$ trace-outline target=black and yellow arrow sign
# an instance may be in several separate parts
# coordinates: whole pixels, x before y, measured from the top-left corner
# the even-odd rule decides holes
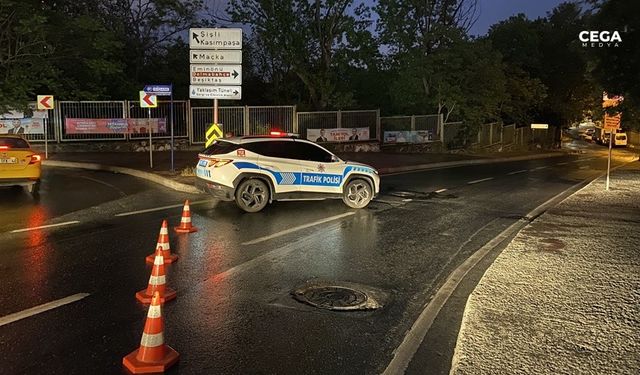
[[[215,140],[222,137],[223,133],[221,129],[222,124],[217,124],[213,123],[207,130],[205,134],[206,141],[205,146],[205,147],[209,147]]]

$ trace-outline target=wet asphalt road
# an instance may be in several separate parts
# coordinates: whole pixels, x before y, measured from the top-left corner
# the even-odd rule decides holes
[[[178,262],[168,266],[168,283],[179,295],[164,308],[166,342],[181,353],[180,363],[168,373],[201,374],[275,373],[290,374],[367,374],[383,372],[402,339],[434,291],[465,258],[532,209],[576,183],[600,174],[607,166],[603,147],[586,153],[539,160],[436,170],[387,176],[382,179],[383,193],[366,210],[349,210],[339,201],[277,202],[258,214],[243,214],[231,204],[208,201],[192,205],[193,222],[201,230],[189,235],[170,234],[172,250],[180,255]],[[153,251],[162,218],[176,226],[180,219],[180,207],[125,216],[114,215],[180,203],[187,197],[197,202],[207,197],[184,195],[122,175],[51,168],[46,171],[41,202],[31,202],[26,194],[2,191],[0,229],[0,317],[78,293],[90,293],[85,299],[0,327],[0,374],[105,374],[122,373],[121,358],[138,346],[147,309],[134,299],[135,292],[146,287],[150,270],[143,258]],[[329,312],[299,303],[290,296],[291,291],[307,281],[351,282],[381,291],[383,308],[372,312]],[[79,223],[21,233],[9,233],[14,229],[79,220]],[[340,218],[272,238],[266,236],[341,214]]]

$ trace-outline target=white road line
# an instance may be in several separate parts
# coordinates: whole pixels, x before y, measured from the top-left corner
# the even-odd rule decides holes
[[[171,205],[153,208],[135,211],[116,214],[114,216],[120,217],[133,215],[150,212],[158,211],[173,208],[182,207],[184,203],[180,203],[180,204]],[[209,200],[200,200],[202,201],[198,201],[190,202],[190,206],[207,202],[209,202]]]
[[[59,223],[35,227],[27,228],[13,230],[9,233],[16,233],[30,231],[34,230],[43,229],[61,226],[75,224],[79,223],[79,221],[69,221],[67,222]]]
[[[300,230],[335,220],[349,216],[354,215],[356,212],[348,212],[343,214],[333,216],[320,220],[288,229],[266,236],[242,243],[240,245],[251,245],[266,241],[275,238]]]
[[[569,163],[567,162],[562,162],[560,163],[555,164],[557,165],[566,165]]]
[[[488,177],[490,178],[479,179],[481,180],[476,180],[468,182],[466,183],[470,185],[472,184],[475,184],[491,180],[495,179],[492,177]]]
[[[442,193],[448,190],[445,188],[437,190],[436,189],[435,193]]]
[[[50,302],[37,306],[15,313],[5,316],[0,318],[0,326],[1,326],[26,318],[39,314],[43,312],[57,308],[80,300],[90,295],[91,294],[85,293],[79,293],[61,299]]]
[[[409,198],[408,199],[404,199],[401,201],[406,202],[410,202],[413,200]]]
[[[537,167],[532,170],[540,170],[548,168],[547,166],[540,166],[542,167]]]
[[[513,175],[521,173],[524,173],[528,171],[526,170],[521,170],[517,171],[510,172],[506,175]]]

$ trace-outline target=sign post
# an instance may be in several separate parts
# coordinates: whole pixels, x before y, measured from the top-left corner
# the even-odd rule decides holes
[[[606,187],[606,191],[610,190],[609,189],[610,181],[610,167],[611,163],[612,151],[613,139],[619,128],[620,130],[621,117],[621,113],[616,113],[618,114],[612,116],[605,113],[604,118],[604,122],[603,127],[605,131],[609,130],[609,147],[607,168]],[[602,108],[615,107],[625,99],[621,96],[614,96],[610,98],[606,92],[603,92]]]
[[[173,100],[173,96],[172,83],[167,85],[146,85],[143,90],[144,92],[158,96],[170,96],[170,161],[171,159],[170,168],[171,172],[174,172],[175,168],[174,167],[174,115]]]
[[[621,113],[614,116],[610,116],[605,113],[604,120],[604,124],[605,134],[608,129],[609,133],[609,143],[608,162],[607,167],[606,188],[607,192],[609,190],[610,180],[610,169],[612,153],[613,138],[614,138],[617,131],[620,127],[621,117]]]
[[[147,124],[149,139],[149,152],[150,168],[153,169],[153,153],[151,125],[151,108],[157,108],[157,96],[143,91],[139,91],[140,101],[140,108],[148,108],[148,124]]]
[[[54,109],[55,105],[54,99],[53,95],[37,95],[37,110],[47,110]],[[45,159],[48,159],[48,115],[47,118],[43,119],[44,125],[44,130],[45,152]]]
[[[242,28],[193,28],[189,30],[190,60],[190,99],[213,99],[213,125],[205,132],[206,147],[212,142],[209,138],[215,128],[220,132],[218,117],[218,99],[241,100],[242,66]]]

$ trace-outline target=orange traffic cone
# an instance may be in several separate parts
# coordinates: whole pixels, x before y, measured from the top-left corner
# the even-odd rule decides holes
[[[159,292],[160,302],[164,303],[173,299],[176,297],[176,291],[166,286],[166,276],[164,266],[163,251],[160,246],[156,250],[154,264],[147,288],[136,293],[136,297],[141,303],[146,304],[150,303],[155,292]]]
[[[162,224],[158,238],[156,248],[161,247],[163,251],[163,259],[166,264],[170,264],[174,262],[178,259],[178,254],[172,254],[171,252],[168,234],[168,225],[166,220],[163,220]],[[154,263],[155,257],[155,252],[145,258],[147,263]]]
[[[196,232],[198,229],[191,224],[191,217],[189,205],[189,200],[186,200],[184,206],[180,224],[179,226],[173,229],[178,233],[189,233]]]
[[[141,340],[140,347],[123,358],[123,364],[128,370],[134,374],[142,374],[163,372],[176,363],[179,358],[179,353],[169,346],[164,343],[164,320],[162,316],[161,298],[158,292],[154,292],[148,312]]]

